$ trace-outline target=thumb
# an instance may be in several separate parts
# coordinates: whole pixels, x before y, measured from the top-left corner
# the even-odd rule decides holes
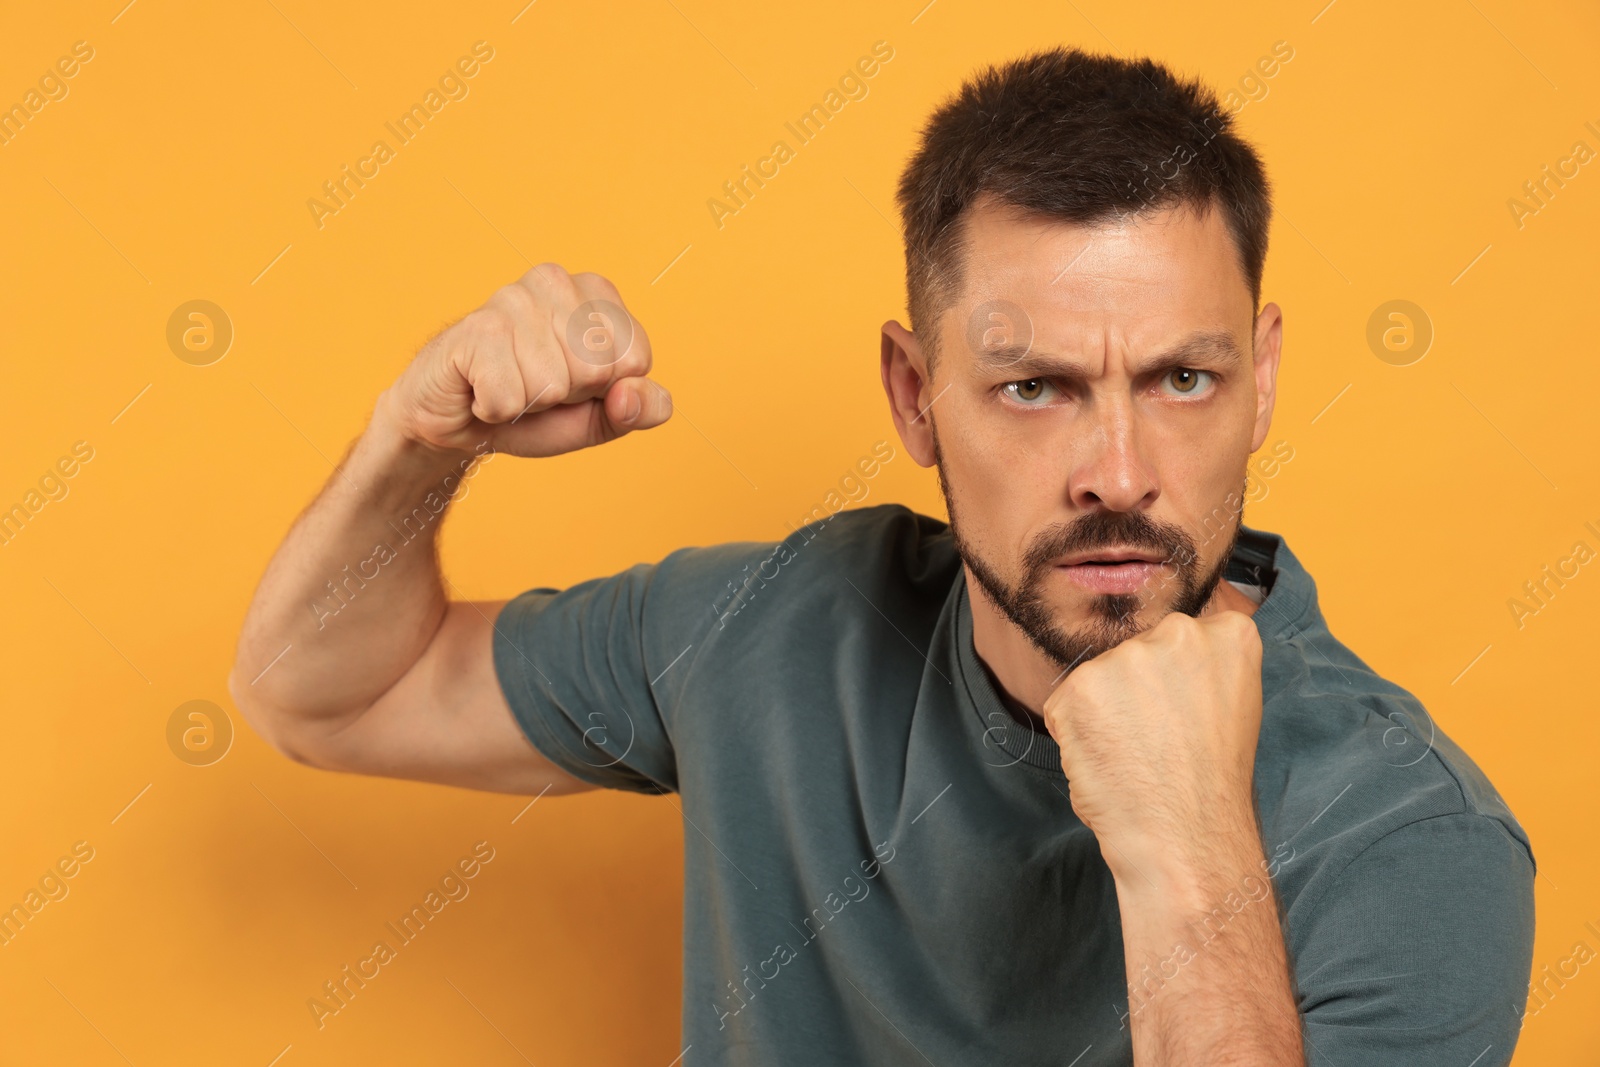
[[[672,413],[672,398],[666,388],[648,378],[635,376],[620,378],[611,385],[603,399],[602,410],[611,429],[618,435],[637,430],[652,428],[666,421]]]

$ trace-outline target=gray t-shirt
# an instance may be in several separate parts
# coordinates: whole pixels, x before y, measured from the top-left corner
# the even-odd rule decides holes
[[[535,747],[578,778],[606,787],[681,795],[685,845],[683,1065],[1129,1065],[1128,1015],[1160,990],[1155,968],[1128,988],[1115,889],[1092,833],[1073,815],[1056,742],[1011,715],[974,649],[964,571],[945,523],[894,503],[837,512],[780,540],[694,547],[565,589],[532,588],[506,605],[492,642],[496,671],[515,715]],[[1254,617],[1262,637],[1264,710],[1255,773],[1263,848],[1279,896],[1310,1065],[1491,1067],[1509,1062],[1527,997],[1534,927],[1533,861],[1527,837],[1480,769],[1439,730],[1413,695],[1380,677],[1328,632],[1311,578],[1279,536],[1245,528],[1227,577],[1267,591]],[[1270,906],[1258,881],[1221,901],[1204,928],[1214,934],[1245,907]]]

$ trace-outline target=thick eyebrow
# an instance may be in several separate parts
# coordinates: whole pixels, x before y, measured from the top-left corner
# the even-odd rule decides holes
[[[1136,361],[1133,370],[1135,377],[1185,367],[1201,369],[1235,367],[1245,362],[1244,355],[1233,336],[1225,331],[1199,331],[1169,349]],[[1012,344],[983,350],[977,354],[974,367],[981,374],[1003,371],[1025,378],[1038,376],[1086,381],[1090,376],[1089,369],[1083,362],[1037,350],[1030,350],[1028,346]]]

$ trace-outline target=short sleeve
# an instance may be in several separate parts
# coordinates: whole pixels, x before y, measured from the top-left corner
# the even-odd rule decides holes
[[[505,604],[492,634],[494,670],[517,722],[535,748],[573,776],[597,786],[653,794],[679,791],[679,771],[673,719],[686,675],[755,592],[765,565],[775,565],[775,543],[744,541],[676,549],[658,562],[643,562],[612,575],[586,580],[564,589],[532,588]]]
[[[1511,1061],[1527,999],[1534,935],[1534,870],[1530,852],[1491,817],[1462,812],[1423,819],[1392,830],[1361,852],[1331,883],[1291,941],[1309,1067],[1377,1067],[1403,1063],[1411,1067],[1503,1067]]]
[[[580,582],[562,590],[546,587],[530,589],[506,604],[495,622],[492,656],[499,682],[517,721],[533,745],[561,769],[596,786],[656,794],[676,791],[677,771],[673,745],[651,691],[643,649],[646,594],[658,564],[641,563],[616,574]]]

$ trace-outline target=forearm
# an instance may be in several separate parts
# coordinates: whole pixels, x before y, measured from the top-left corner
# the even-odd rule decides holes
[[[411,441],[398,430],[384,394],[380,395],[371,421],[312,504],[299,516],[266,568],[245,618],[229,686],[241,711],[267,737],[282,740],[298,729],[336,726],[368,707],[417,660],[442,622],[447,602],[437,561],[436,538],[450,499],[476,458],[472,453],[444,451]]]
[[[1127,1022],[1138,1067],[1196,1063],[1261,1067],[1304,1063],[1300,1027],[1273,887],[1252,816],[1242,814],[1206,835],[1204,854],[1143,863],[1144,869],[1116,873],[1129,990]]]

